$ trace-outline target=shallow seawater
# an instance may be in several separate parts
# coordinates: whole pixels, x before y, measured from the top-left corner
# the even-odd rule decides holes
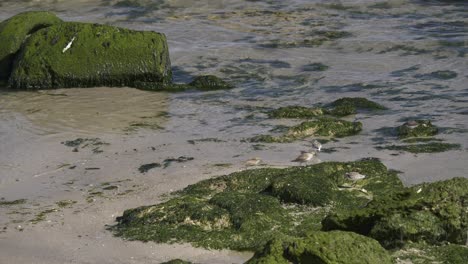
[[[359,135],[328,143],[323,146],[334,151],[318,154],[321,160],[354,160],[366,157],[379,157],[389,168],[402,171],[401,177],[406,185],[468,175],[468,133],[468,3],[464,1],[419,1],[413,0],[373,1],[287,1],[141,0],[9,1],[0,1],[0,21],[26,10],[52,10],[65,20],[103,23],[140,30],[152,30],[165,33],[168,38],[174,81],[188,83],[195,75],[214,74],[232,83],[237,87],[229,91],[168,93],[156,93],[126,88],[61,89],[36,92],[0,91],[0,196],[8,199],[54,197],[50,190],[52,183],[45,181],[48,187],[33,188],[35,183],[29,181],[32,175],[52,171],[61,163],[71,163],[77,160],[59,142],[80,137],[98,137],[111,144],[101,156],[80,153],[80,159],[114,167],[105,172],[103,178],[134,173],[135,167],[171,156],[194,155],[193,167],[174,169],[168,175],[158,174],[151,179],[135,176],[143,185],[162,184],[169,189],[157,191],[161,194],[230,170],[213,169],[213,164],[229,164],[232,170],[241,168],[243,160],[258,156],[271,166],[289,166],[299,151],[311,145],[307,140],[285,144],[267,144],[260,146],[242,140],[260,134],[264,134],[281,125],[295,124],[301,121],[269,120],[264,111],[282,106],[292,105],[313,106],[326,104],[341,97],[365,97],[389,108],[379,113],[361,113],[346,119],[362,121],[364,129]],[[438,139],[462,145],[459,150],[430,154],[414,154],[375,148],[400,142],[392,133],[393,128],[412,118],[425,118],[442,129]],[[73,177],[85,184],[95,184],[103,179],[87,171],[85,180],[67,172],[64,177]],[[136,199],[132,206],[150,203],[154,196],[142,193],[145,198]],[[19,196],[14,190],[21,190],[21,183],[26,183],[24,194]],[[158,151],[147,150],[153,144]]]

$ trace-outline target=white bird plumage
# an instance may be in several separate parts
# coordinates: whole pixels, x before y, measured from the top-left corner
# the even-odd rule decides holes
[[[312,143],[312,147],[318,151],[320,152],[322,147],[322,145],[318,140],[314,140]]]
[[[301,154],[295,159],[291,161],[296,162],[298,162],[303,163],[309,161],[314,157],[316,153],[313,151],[301,151]]]
[[[355,181],[360,180],[366,178],[366,176],[362,174],[361,174],[358,172],[349,172],[345,174],[345,177],[351,180]]]

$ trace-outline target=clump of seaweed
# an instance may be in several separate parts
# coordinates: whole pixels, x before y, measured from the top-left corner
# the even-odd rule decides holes
[[[331,211],[358,208],[366,205],[375,196],[386,195],[404,187],[395,173],[389,170],[378,160],[369,160],[343,163],[339,162],[328,162],[306,167],[295,167],[283,169],[268,168],[244,171],[199,182],[176,193],[176,197],[164,203],[127,210],[118,219],[118,225],[112,228],[116,235],[131,239],[171,243],[176,242],[189,242],[195,245],[211,248],[227,248],[241,250],[261,250],[270,239],[304,236],[304,230],[317,231],[321,228],[321,220]],[[349,171],[358,171],[368,177],[355,183],[343,176]]]
[[[386,196],[376,197],[364,208],[347,210],[333,213],[322,222],[324,230],[346,230],[369,236],[379,241],[384,247],[389,248],[401,247],[408,241],[418,242],[419,241],[437,245],[445,241],[450,243],[463,244],[467,241],[468,229],[468,213],[466,209],[468,204],[468,178],[454,178],[450,180],[422,184],[396,191]]]
[[[381,149],[386,149],[391,150],[404,151],[412,153],[436,153],[448,151],[452,150],[456,150],[461,148],[460,144],[445,143],[437,142],[429,142],[431,143],[419,144],[396,145],[392,145],[381,147],[378,148]]]
[[[306,138],[312,136],[335,137],[344,137],[358,134],[362,129],[362,123],[358,122],[353,122],[327,117],[321,117],[314,120],[302,122],[301,124],[288,128],[287,132],[280,136],[264,135],[259,135],[250,139],[251,142],[278,143],[284,143]]]
[[[396,128],[396,131],[399,138],[402,139],[413,137],[430,137],[436,135],[438,132],[438,128],[432,124],[429,120],[411,120]]]

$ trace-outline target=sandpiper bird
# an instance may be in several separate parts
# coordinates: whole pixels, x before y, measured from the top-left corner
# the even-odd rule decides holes
[[[403,124],[411,129],[415,128],[419,126],[419,123],[418,122],[414,120],[411,120],[407,122],[405,124]]]
[[[360,180],[366,178],[366,176],[361,174],[357,172],[349,172],[345,174],[345,177],[351,180],[355,181]]]
[[[261,159],[257,157],[250,159],[245,162],[245,165],[248,166],[254,166],[258,165],[261,161]]]
[[[315,155],[316,153],[313,151],[301,151],[301,154],[294,160],[291,161],[293,162],[297,162],[301,163],[301,164],[311,160]]]
[[[313,140],[312,145],[313,148],[320,152],[322,147],[322,144],[317,140]]]

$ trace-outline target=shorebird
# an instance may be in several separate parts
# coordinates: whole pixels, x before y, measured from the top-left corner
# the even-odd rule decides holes
[[[248,166],[254,166],[259,165],[259,164],[261,161],[261,159],[257,157],[250,159],[245,162],[245,165]]]
[[[357,172],[349,172],[345,174],[345,177],[351,180],[355,181],[360,180],[366,178],[366,176]]]
[[[404,125],[411,129],[415,128],[419,126],[419,123],[418,122],[414,120],[409,120],[411,121],[406,122]]]
[[[291,161],[293,162],[297,162],[301,163],[301,164],[311,160],[316,154],[314,151],[301,151],[301,154],[295,159]]]
[[[320,152],[322,147],[322,144],[317,140],[313,140],[312,145],[313,148]]]

